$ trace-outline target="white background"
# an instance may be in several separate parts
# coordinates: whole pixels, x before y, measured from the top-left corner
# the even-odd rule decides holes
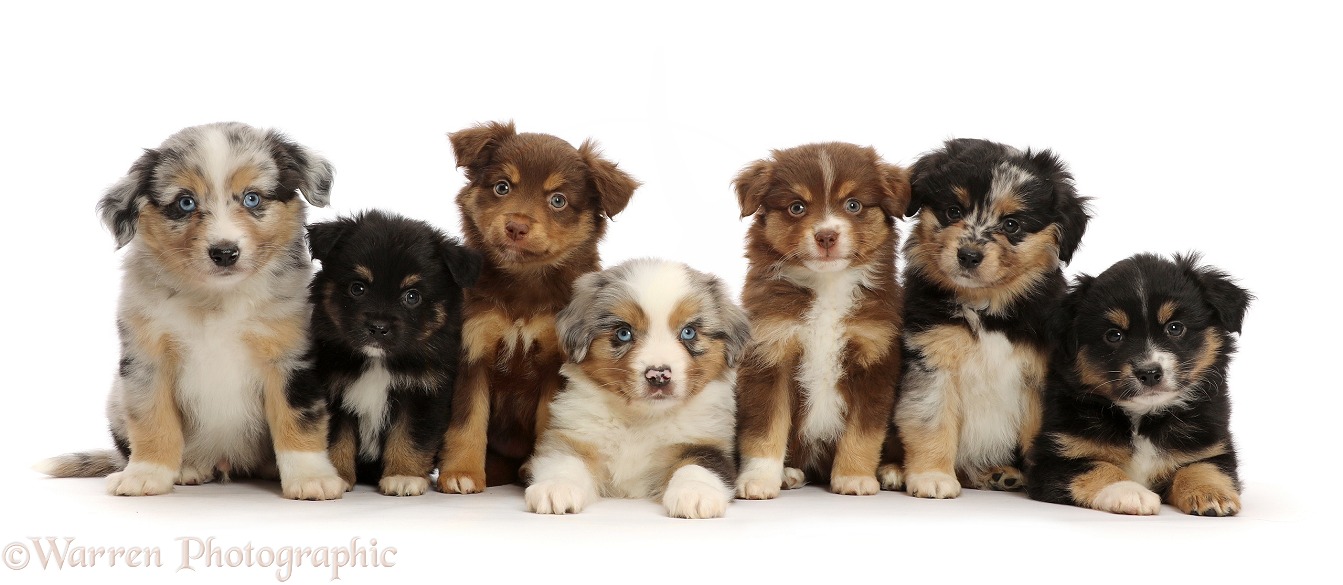
[[[341,546],[356,537],[397,548],[397,567],[344,571],[345,582],[431,576],[443,582],[579,577],[598,581],[951,579],[955,582],[1108,581],[1278,577],[1292,583],[1325,569],[1325,555],[1337,554],[1339,397],[1336,292],[1340,114],[1338,14],[1280,1],[1271,8],[1133,3],[1001,5],[638,3],[600,5],[480,3],[466,6],[227,3],[154,5],[13,3],[0,10],[0,161],[4,185],[4,401],[0,411],[0,545],[37,536],[76,537],[76,546],[161,546],[163,568],[0,569],[0,579],[271,579],[270,569],[208,569],[178,573],[180,537],[218,537],[223,546]],[[601,502],[575,518],[529,516],[515,487],[476,496],[431,495],[398,501],[362,490],[336,503],[288,503],[265,483],[180,488],[171,496],[137,499],[106,497],[102,480],[47,480],[27,468],[35,461],[61,452],[110,447],[102,407],[118,359],[114,323],[120,259],[93,206],[141,152],[184,126],[229,119],[278,128],[331,159],[337,171],[331,207],[311,213],[314,220],[377,206],[460,230],[453,198],[463,182],[444,134],[483,120],[506,120],[577,143],[590,136],[643,184],[601,247],[606,263],[647,255],[677,259],[720,275],[737,291],[745,272],[744,232],[729,181],[741,167],[774,149],[828,139],[874,145],[889,161],[907,165],[948,137],[984,137],[1023,147],[1052,148],[1069,162],[1096,215],[1068,272],[1096,273],[1132,253],[1198,250],[1256,294],[1230,378],[1245,490],[1243,514],[1230,519],[1186,518],[1168,506],[1155,518],[1129,518],[1033,502],[1017,494],[970,492],[957,501],[930,502],[894,493],[851,499],[808,488],[773,502],[738,502],[723,521],[671,521],[649,502]],[[327,581],[325,570],[299,568],[297,582]]]

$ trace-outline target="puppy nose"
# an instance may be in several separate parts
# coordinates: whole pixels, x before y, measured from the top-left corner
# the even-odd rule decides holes
[[[389,335],[391,331],[391,325],[386,319],[366,319],[366,327],[369,334],[378,337],[384,337]]]
[[[515,241],[520,241],[524,239],[529,232],[530,228],[528,223],[511,220],[506,223],[506,231],[509,238]]]
[[[227,267],[235,264],[240,255],[239,249],[235,243],[229,242],[224,242],[218,245],[212,246],[208,249],[208,254],[215,265],[222,267]]]
[[[829,249],[835,246],[839,237],[837,232],[833,230],[824,230],[822,231],[816,232],[814,237],[817,244],[819,246],[823,249]]]
[[[980,265],[983,260],[984,256],[982,252],[969,248],[960,248],[957,253],[957,257],[960,265],[964,268],[974,268]]]
[[[1144,386],[1153,386],[1159,383],[1162,379],[1163,371],[1159,364],[1151,363],[1140,365],[1134,368],[1134,374]]]
[[[648,367],[645,373],[645,377],[647,381],[651,386],[659,388],[664,387],[671,382],[671,370],[667,365]]]

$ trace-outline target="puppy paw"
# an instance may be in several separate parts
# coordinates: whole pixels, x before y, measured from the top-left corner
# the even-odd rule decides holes
[[[199,485],[213,481],[215,476],[213,467],[207,467],[203,468],[183,466],[179,471],[175,480],[176,485]]]
[[[783,471],[783,476],[781,488],[790,490],[802,487],[807,483],[805,474],[801,469],[789,467],[785,467]]]
[[[895,464],[884,464],[878,468],[877,476],[882,490],[899,491],[903,489],[905,480],[903,473],[899,466]]]
[[[847,495],[873,495],[880,491],[880,485],[875,476],[836,476],[831,478],[830,485],[831,491],[836,494]]]
[[[553,480],[549,480],[534,484],[526,488],[524,495],[528,511],[540,514],[564,514],[581,512],[588,499],[588,492],[579,486],[569,482]]]
[[[444,493],[466,494],[481,493],[485,488],[486,484],[484,471],[472,472],[460,471],[440,471],[437,481],[438,490]]]
[[[383,477],[379,482],[379,490],[382,494],[392,496],[418,496],[424,494],[428,489],[428,481],[426,477],[397,475]]]
[[[979,489],[989,489],[999,491],[1019,491],[1024,489],[1024,477],[1021,471],[1015,467],[1009,466],[993,467],[982,474],[978,485]]]
[[[1171,504],[1184,513],[1199,516],[1229,516],[1237,514],[1241,507],[1239,496],[1235,491],[1222,486],[1203,485],[1184,489],[1178,493],[1171,492]]]
[[[669,515],[678,518],[697,519],[723,517],[732,498],[732,491],[716,476],[699,466],[687,466],[678,470],[671,479],[662,501]]]
[[[961,491],[961,486],[959,482],[953,475],[938,471],[911,473],[906,477],[906,492],[915,497],[939,499],[955,498],[959,496]]]
[[[132,462],[122,471],[109,475],[107,479],[107,492],[113,495],[136,496],[158,495],[167,493],[171,491],[177,474],[172,469],[158,464],[148,463]]]
[[[282,493],[285,498],[300,500],[327,500],[340,499],[347,490],[348,484],[342,480],[330,462],[325,452],[310,452],[282,451],[277,453],[277,462],[280,473]]]
[[[1140,515],[1153,515],[1158,514],[1161,502],[1158,495],[1140,484],[1132,481],[1119,481],[1104,487],[1094,498],[1090,506],[1098,510],[1121,514]]]

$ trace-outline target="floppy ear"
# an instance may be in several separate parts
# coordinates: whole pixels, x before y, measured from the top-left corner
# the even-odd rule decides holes
[[[158,163],[161,155],[157,150],[146,149],[141,157],[134,162],[126,175],[110,188],[98,204],[98,212],[104,224],[115,236],[118,249],[129,243],[134,237],[140,208],[143,202],[151,195],[154,170]]]
[[[354,224],[354,220],[347,218],[341,218],[335,220],[307,225],[307,229],[309,246],[312,258],[319,260],[325,260],[335,248],[340,240]]]
[[[297,189],[309,203],[316,207],[326,207],[329,203],[331,190],[334,178],[334,168],[327,160],[308,149],[290,140],[280,132],[270,131],[268,137],[272,145],[272,154],[278,168],[280,189],[287,195]]]
[[[725,337],[725,344],[726,362],[728,367],[736,367],[744,356],[747,346],[751,339],[751,329],[748,317],[745,311],[727,296],[724,285],[720,279],[711,276],[709,282],[710,292],[717,304],[722,321],[722,332]]]
[[[908,180],[910,184],[910,198],[904,214],[905,217],[914,217],[926,203],[928,198],[928,191],[932,189],[931,178],[937,174],[941,173],[951,161],[951,157],[946,149],[925,154],[920,157],[911,168],[908,175]],[[951,146],[951,141],[947,141],[947,146]]]
[[[517,135],[513,122],[490,122],[476,125],[447,135],[453,148],[457,168],[466,168],[468,179],[474,181],[476,171],[489,163],[493,154],[504,139]]]
[[[618,169],[616,164],[609,161],[601,156],[596,144],[590,140],[585,140],[579,148],[579,154],[588,169],[592,189],[598,194],[602,213],[605,217],[610,218],[621,212],[626,207],[640,183],[625,172]]]
[[[1085,274],[1079,274],[1074,280],[1067,295],[1063,298],[1057,311],[1052,312],[1047,323],[1048,328],[1054,338],[1060,339],[1065,358],[1070,362],[1079,350],[1079,341],[1076,334],[1076,319],[1081,301],[1089,292],[1096,278]]]
[[[483,260],[481,255],[476,251],[462,245],[454,238],[445,238],[440,245],[440,249],[447,267],[457,285],[462,288],[468,288],[474,285],[480,274]]]
[[[595,309],[596,298],[599,291],[609,283],[606,277],[602,272],[589,272],[576,279],[573,290],[573,295],[568,305],[556,315],[556,331],[561,347],[571,363],[579,363],[584,359],[596,333],[596,316],[588,314]]]
[[[907,170],[895,165],[882,164],[879,166],[882,186],[883,196],[880,206],[887,216],[898,218],[904,217],[911,201],[911,187]]]
[[[1068,264],[1079,245],[1090,217],[1087,205],[1088,198],[1079,196],[1075,189],[1072,176],[1058,157],[1048,149],[1032,154],[1028,151],[1026,155],[1036,167],[1037,172],[1051,185],[1056,223],[1059,227],[1058,240],[1058,248],[1059,260]]]
[[[1226,330],[1240,334],[1244,316],[1250,302],[1255,298],[1248,291],[1236,285],[1228,274],[1218,269],[1208,266],[1198,266],[1201,257],[1196,252],[1176,256],[1176,262],[1185,273],[1197,283],[1205,300],[1212,308]]]
[[[734,188],[737,194],[742,219],[754,214],[759,210],[768,191],[769,184],[773,174],[773,160],[762,159],[752,163],[741,171],[733,181]]]

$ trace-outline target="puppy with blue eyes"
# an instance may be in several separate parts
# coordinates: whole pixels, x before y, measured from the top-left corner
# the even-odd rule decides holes
[[[1228,365],[1236,346],[1232,333],[1239,333],[1251,296],[1220,270],[1201,265],[1196,255],[1175,256],[1174,261],[1144,253],[1118,263],[1097,277],[1079,276],[1060,314],[1062,345],[1055,355],[1046,398],[1044,419],[1028,471],[1027,493],[1034,499],[1124,514],[1157,515],[1163,500],[1187,515],[1230,516],[1241,510],[1237,460],[1229,428]]]
[[[733,498],[736,366],[750,335],[745,313],[728,298],[721,280],[678,263],[637,259],[604,271],[587,274],[576,280],[572,302],[557,315],[556,328],[567,358],[560,371],[566,382],[550,404],[548,423],[524,472],[529,482],[524,494],[528,511],[546,514],[577,513],[600,497],[657,498],[670,516],[685,518],[720,518]]]

